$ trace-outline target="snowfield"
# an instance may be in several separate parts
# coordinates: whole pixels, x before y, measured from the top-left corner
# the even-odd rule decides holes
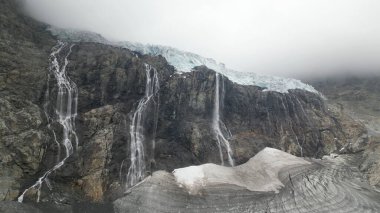
[[[278,177],[280,170],[300,165],[307,165],[311,163],[303,159],[273,148],[265,148],[244,164],[234,167],[227,167],[209,163],[197,166],[192,166],[176,169],[173,171],[176,181],[180,187],[185,187],[190,194],[198,194],[204,187],[221,184],[229,184],[239,186],[247,189],[251,191],[271,191],[278,192],[279,189],[284,186]]]

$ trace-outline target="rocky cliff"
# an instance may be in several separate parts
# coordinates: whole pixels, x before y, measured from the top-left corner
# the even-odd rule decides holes
[[[63,166],[51,173],[42,185],[41,200],[72,204],[78,201],[105,202],[117,199],[124,193],[131,162],[131,148],[133,144],[131,127],[137,115],[141,116],[136,135],[144,137],[144,176],[158,170],[170,171],[175,168],[210,162],[220,164],[222,160],[227,161],[227,150],[219,148],[213,127],[213,114],[216,104],[216,96],[221,96],[218,104],[221,131],[229,142],[232,156],[237,164],[242,164],[263,148],[269,146],[300,156],[317,157],[344,149],[350,151],[350,144],[357,142],[365,131],[364,127],[343,114],[328,108],[323,99],[317,94],[303,90],[291,90],[287,93],[267,91],[260,87],[234,83],[221,75],[218,90],[216,73],[204,66],[197,67],[191,72],[180,74],[161,56],[142,55],[124,48],[89,42],[68,43],[63,52],[67,57],[66,75],[75,83],[78,93],[78,101],[75,128],[79,143]],[[0,7],[0,95],[0,161],[0,200],[14,200],[48,170],[52,168],[63,156],[55,141],[60,141],[63,133],[59,125],[49,125],[49,117],[54,117],[58,94],[57,81],[51,74],[49,57],[58,40],[45,31],[46,26],[22,15],[14,1],[0,0]],[[137,114],[142,99],[146,96],[148,82],[154,77],[153,70],[157,73],[159,90],[147,99],[141,114]],[[37,190],[28,190],[25,201],[35,200]],[[65,55],[57,54],[59,64],[65,64]],[[152,66],[147,72],[147,65]]]
[[[49,65],[48,60],[52,45],[54,45],[56,41],[50,34],[45,31],[46,26],[21,15],[18,10],[18,6],[15,1],[9,1],[1,0],[0,3],[0,62],[0,163],[0,199],[11,200],[18,196],[20,188],[27,181],[33,179],[35,174],[40,170],[40,163],[42,162],[45,151],[45,147],[48,142],[48,134],[45,127],[43,113],[41,110],[41,101],[46,83],[47,69]]]
[[[139,100],[144,96],[146,77],[144,63],[149,64],[157,69],[160,83],[158,118],[154,119],[153,106],[148,107],[144,113],[145,119],[143,125],[146,141],[144,145],[146,158],[147,174],[156,170],[172,170],[179,167],[210,162],[220,163],[218,147],[212,128],[212,118],[215,95],[215,72],[204,67],[198,67],[192,72],[180,75],[175,73],[173,68],[161,57],[138,56],[128,50],[94,43],[77,43],[73,48],[69,58],[68,75],[79,86],[77,130],[80,142],[78,150],[60,170],[50,179],[65,185],[63,189],[71,188],[65,184],[75,185],[71,189],[83,194],[92,201],[101,201],[112,199],[116,191],[124,189],[125,176],[130,165],[130,125]],[[223,77],[225,90],[224,101],[221,110],[222,119],[231,133],[230,142],[234,158],[238,164],[243,163],[264,147],[269,146],[278,148],[300,156],[320,157],[324,154],[340,150],[349,140],[359,136],[364,131],[359,124],[348,122],[355,127],[344,128],[347,122],[340,121],[341,117],[335,115],[326,108],[322,99],[316,94],[299,90],[291,91],[286,94],[274,92],[264,92],[258,87],[237,85]],[[47,151],[44,159],[54,159],[56,152]],[[53,162],[45,165],[45,169],[51,167]],[[151,148],[153,139],[155,140],[155,149]]]

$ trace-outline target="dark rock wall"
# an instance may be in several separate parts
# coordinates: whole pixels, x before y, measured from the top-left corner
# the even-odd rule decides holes
[[[356,123],[348,118],[333,114],[325,105],[323,99],[318,95],[309,92],[298,90],[293,90],[286,94],[274,92],[263,92],[263,89],[255,86],[245,86],[236,84],[223,77],[225,88],[224,105],[221,104],[221,118],[232,133],[231,144],[235,158],[239,164],[244,162],[263,148],[267,146],[275,147],[300,156],[320,157],[324,154],[339,150],[347,143],[348,139],[355,138],[364,132],[363,127],[358,124],[350,129],[359,129],[355,133],[349,134],[343,128],[343,123]],[[218,152],[217,143],[211,128],[215,88],[215,73],[205,67],[198,67],[194,72],[172,76],[161,91],[161,102],[158,134],[159,148],[164,153],[159,153],[167,158],[159,168],[171,170],[176,167],[189,165],[189,161],[194,164],[209,162],[220,163]],[[184,155],[183,150],[187,150],[188,154]],[[156,161],[160,158],[156,155]],[[174,166],[169,162],[175,162]]]
[[[145,63],[152,64],[159,72],[160,83],[164,83],[174,71],[173,67],[167,65],[166,61],[161,57],[136,56],[136,54],[128,50],[94,43],[79,43],[74,46],[67,70],[71,79],[78,85],[79,93],[77,131],[79,136],[80,146],[78,151],[71,159],[66,167],[57,172],[59,177],[66,175],[67,183],[71,182],[72,177],[76,177],[75,185],[78,190],[83,192],[92,200],[101,201],[105,192],[109,189],[110,185],[114,186],[116,190],[124,189],[124,180],[129,166],[130,128],[131,119],[139,101],[144,95],[146,80]],[[144,123],[146,138],[150,141],[153,133],[152,129],[154,125],[153,118],[148,115],[154,109],[148,106],[146,123]],[[153,155],[149,145],[145,143],[148,169],[150,171],[149,156]],[[115,191],[111,191],[114,196]]]

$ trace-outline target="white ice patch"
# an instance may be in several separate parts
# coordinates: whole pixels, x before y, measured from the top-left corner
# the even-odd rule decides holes
[[[199,166],[188,166],[190,167],[186,167],[186,169],[176,169],[172,172],[176,178],[176,180],[180,187],[184,187],[192,194],[198,193],[197,192],[199,187],[201,187],[205,185],[205,175],[203,171],[203,168]]]
[[[68,40],[76,42],[91,42],[102,43],[126,48],[139,53],[152,55],[156,56],[161,55],[173,66],[174,66],[179,73],[190,72],[196,66],[200,66],[204,65],[211,69],[228,77],[233,82],[243,85],[253,85],[265,88],[265,91],[274,91],[282,93],[286,93],[292,89],[299,89],[308,91],[314,93],[321,94],[310,85],[304,83],[299,80],[288,78],[284,78],[273,76],[260,75],[249,72],[240,72],[229,69],[222,63],[220,63],[210,58],[206,58],[196,54],[179,50],[171,47],[158,45],[144,44],[126,41],[120,42],[113,42],[109,41],[98,34],[90,32],[50,27],[49,30],[56,36],[63,40]]]
[[[235,167],[226,167],[213,164],[205,164],[197,166],[192,166],[173,170],[173,174],[179,186],[187,189],[190,194],[196,194],[201,192],[201,190],[209,186],[224,184],[234,185],[245,188],[251,191],[271,191],[278,192],[279,189],[285,185],[279,180],[278,175],[282,168],[309,164],[311,163],[305,160],[276,149],[270,148],[265,148],[246,163]]]

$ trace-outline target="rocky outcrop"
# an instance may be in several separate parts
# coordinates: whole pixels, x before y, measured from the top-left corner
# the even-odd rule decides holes
[[[368,180],[370,184],[371,185],[378,190],[380,190],[380,138],[375,136],[371,136],[365,147],[363,147],[364,151],[358,153],[359,159],[356,163],[362,173],[364,173]]]
[[[152,116],[155,109],[152,105],[148,105],[144,113],[143,132],[145,137],[146,175],[158,170],[170,171],[175,168],[204,163],[221,163],[216,139],[211,127],[216,83],[215,72],[205,67],[197,67],[191,73],[179,74],[160,56],[155,57],[139,54],[123,48],[95,43],[79,43],[74,43],[66,71],[69,77],[78,86],[78,114],[76,122],[76,130],[79,141],[79,145],[74,154],[70,156],[62,167],[49,176],[49,183],[42,186],[41,200],[72,204],[78,201],[105,202],[116,199],[125,193],[126,173],[130,165],[130,123],[139,101],[144,95],[147,78],[145,63],[157,69],[160,89],[155,100],[158,105],[158,117]],[[0,0],[1,15],[0,51],[0,116],[0,200],[14,200],[22,190],[33,184],[41,174],[55,165],[58,151],[54,142],[54,136],[48,127],[44,112],[54,115],[54,111],[43,109],[47,100],[55,104],[55,95],[45,96],[46,92],[56,95],[55,79],[48,78],[49,54],[56,41],[45,30],[45,26],[21,15],[17,10],[14,1]],[[239,85],[230,81],[225,77],[221,77],[221,91],[220,116],[226,126],[223,130],[231,133],[230,142],[234,160],[240,165],[266,146],[274,147],[299,156],[320,157],[327,153],[336,152],[346,146],[352,140],[356,141],[364,131],[363,127],[348,119],[329,110],[320,95],[302,90],[291,90],[287,93],[267,92],[260,87]],[[26,200],[34,199],[35,191],[31,190],[27,193]],[[57,127],[58,141],[60,132]],[[156,146],[151,146],[154,139]]]

